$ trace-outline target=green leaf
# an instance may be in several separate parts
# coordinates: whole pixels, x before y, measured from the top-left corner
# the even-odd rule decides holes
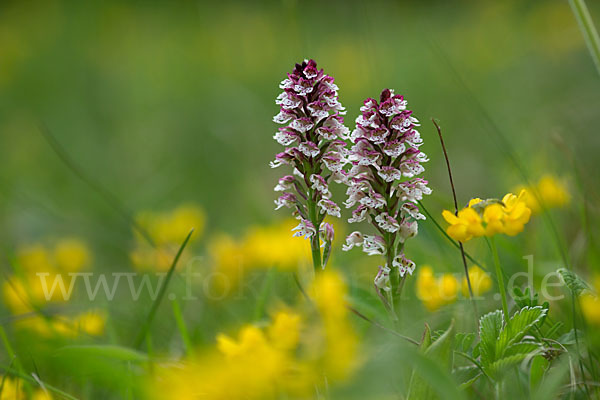
[[[480,339],[479,351],[481,355],[482,364],[486,365],[492,363],[495,359],[496,346],[503,324],[503,314],[501,310],[496,310],[485,315],[480,318],[480,325],[479,329]]]
[[[545,373],[549,366],[548,360],[541,355],[535,355],[532,359],[530,370],[529,384],[530,386],[530,392],[533,393],[537,390],[543,378]]]
[[[486,369],[487,373],[492,377],[496,378],[502,373],[508,369],[517,365],[521,363],[527,356],[527,354],[513,354],[513,355],[502,358],[490,364]]]
[[[559,268],[557,272],[565,284],[574,294],[578,296],[585,290],[590,290],[589,285],[583,280],[574,272],[564,268]]]
[[[510,346],[505,350],[504,355],[507,357],[512,355],[523,354],[527,355],[531,353],[540,349],[540,345],[538,343],[530,342],[520,342],[522,343],[517,343]]]
[[[564,346],[576,344],[577,341],[576,338],[575,332],[572,328],[571,330],[563,335],[556,340]],[[578,330],[577,331],[577,336],[580,338],[585,337],[582,331]]]
[[[145,354],[130,348],[114,345],[73,345],[63,347],[56,350],[56,354],[59,355],[74,356],[83,358],[102,357],[121,361],[140,362],[144,362],[148,361],[148,356]]]
[[[421,342],[421,343],[419,347],[424,351],[430,346],[432,342],[431,335],[431,330],[428,324],[425,324],[425,328]]]
[[[426,359],[431,361],[439,368],[443,366],[442,371],[450,370],[452,362],[452,335],[454,324],[452,320],[450,327],[432,343],[426,347],[422,346],[430,339],[426,339],[430,334],[430,328],[427,326],[420,350],[420,353],[424,353]],[[439,398],[436,394],[438,391],[433,382],[429,381],[422,371],[413,370],[410,381],[407,399],[435,399]]]
[[[497,358],[501,358],[504,354],[505,350],[514,343],[518,343],[525,335],[530,328],[541,320],[546,314],[547,310],[539,306],[534,307],[525,307],[515,313],[500,334],[497,343],[495,343],[495,353]]]

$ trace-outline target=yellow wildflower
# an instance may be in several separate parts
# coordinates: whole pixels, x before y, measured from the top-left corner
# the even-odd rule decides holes
[[[444,218],[450,225],[447,229],[448,235],[454,239],[461,242],[465,242],[474,237],[478,237],[483,235],[485,231],[482,225],[482,220],[478,213],[472,208],[468,207],[459,211],[457,216],[445,209],[442,214]]]
[[[349,378],[359,364],[358,355],[358,339],[348,319],[349,312],[345,298],[348,291],[347,287],[340,274],[330,268],[317,275],[311,289],[312,295],[323,322],[325,339],[325,349],[322,359],[322,367],[323,373],[328,379],[341,381]]]
[[[471,266],[468,271],[472,289],[474,297],[480,296],[487,292],[491,289],[492,285],[492,281],[489,274],[477,266]],[[468,284],[466,277],[463,277],[462,281],[462,285],[461,290],[464,297],[469,297]]]
[[[483,219],[486,224],[485,231],[486,236],[492,236],[498,233],[502,233],[504,230],[503,220],[504,216],[504,211],[501,205],[497,203],[488,205],[483,212]]]
[[[472,199],[469,203],[468,207],[461,209],[456,216],[448,210],[444,210],[442,214],[445,220],[450,224],[445,231],[451,238],[464,243],[474,237],[479,237],[484,235],[491,236],[499,233],[503,233],[512,236],[517,234],[523,230],[524,226],[529,220],[531,213],[525,202],[526,193],[523,189],[517,197],[511,193],[506,194],[501,202],[494,200],[483,201],[478,198]]]
[[[44,246],[38,243],[38,244],[27,245],[18,249],[16,253],[16,258],[18,266],[26,272],[32,273],[39,272],[46,272],[54,269],[50,254]]]
[[[26,399],[25,392],[23,389],[22,384],[15,380],[9,377],[4,377],[0,375],[0,382],[4,381],[4,385],[0,394],[0,400],[22,400]]]
[[[523,189],[517,197],[511,193],[506,194],[502,199],[504,215],[503,219],[504,233],[510,236],[513,236],[519,233],[523,230],[524,226],[529,220],[531,215],[531,211],[527,206],[524,200],[526,193]]]
[[[584,293],[580,298],[580,305],[584,316],[588,323],[596,326],[600,326],[600,299],[596,296],[590,293]]]
[[[52,396],[47,392],[41,389],[37,389],[33,394],[31,398],[31,400],[52,400]]]
[[[452,303],[456,300],[459,286],[457,279],[451,274],[443,274],[436,279],[434,275],[433,270],[430,266],[421,266],[417,277],[416,288],[417,296],[429,311],[435,311],[444,305]]]
[[[597,295],[591,292],[586,290],[580,297],[580,304],[582,311],[582,313],[587,321],[592,325],[596,326],[600,326],[600,300]],[[593,281],[593,285],[596,293],[600,292],[600,275],[597,275]]]
[[[533,188],[529,187],[522,187],[519,189],[525,189],[526,193],[524,199],[527,205],[532,211],[534,213],[539,213],[541,210],[540,200],[547,208],[563,207],[570,202],[570,195],[565,184],[552,175],[544,175]]]
[[[61,239],[56,245],[54,249],[54,259],[59,270],[65,272],[76,272],[81,270],[85,266],[89,264],[91,258],[90,253],[86,244],[80,240],[75,238],[67,238],[65,239]]]
[[[197,240],[202,234],[205,223],[205,214],[197,205],[184,204],[171,211],[161,212],[144,211],[138,214],[136,218],[137,222],[145,229],[155,244],[154,248],[137,230],[135,235],[136,243],[135,247],[130,253],[130,258],[134,267],[139,270],[160,271],[168,270],[181,244],[192,228],[196,229],[193,237]],[[183,254],[181,262],[183,264],[187,255]]]

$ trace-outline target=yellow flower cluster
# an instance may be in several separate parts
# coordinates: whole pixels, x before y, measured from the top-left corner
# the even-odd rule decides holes
[[[216,348],[207,353],[203,353],[175,365],[167,365],[158,372],[158,376],[150,386],[152,390],[151,397],[163,400],[177,399],[246,400],[292,398],[311,398],[316,388],[331,385],[348,378],[357,366],[358,340],[350,323],[344,299],[347,289],[340,276],[336,272],[327,271],[319,275],[309,291],[316,306],[316,316],[313,308],[277,311],[267,326],[245,325],[234,338],[224,334],[218,334]]]
[[[0,395],[0,400],[26,400],[27,398],[25,389],[23,388],[23,384],[14,379],[0,375],[0,382],[3,382],[3,386]],[[53,398],[42,389],[36,389],[31,395],[30,400],[50,400]]]
[[[18,321],[18,327],[31,330],[41,335],[48,336],[55,334],[74,337],[79,333],[85,333],[89,335],[99,335],[103,334],[106,318],[104,313],[86,312],[70,317],[58,315],[47,319],[36,312],[45,307],[49,303],[64,303],[63,293],[57,285],[54,289],[52,296],[46,297],[51,291],[57,275],[61,274],[62,281],[65,287],[69,287],[71,278],[67,274],[77,272],[90,266],[91,256],[89,248],[83,241],[73,238],[64,238],[59,240],[52,246],[46,246],[40,243],[25,246],[17,250],[15,262],[17,268],[17,272],[4,281],[2,288],[4,302],[13,314],[32,314],[28,317]],[[36,273],[48,273],[49,275],[40,278]],[[41,279],[46,279],[46,294]]]
[[[506,194],[500,202],[492,200],[472,199],[467,207],[459,211],[457,216],[447,210],[443,210],[443,217],[450,224],[446,231],[449,236],[454,239],[461,242],[465,242],[475,237],[487,236],[491,236],[502,233],[511,236],[516,235],[522,231],[525,224],[529,221],[531,214],[531,210],[526,204],[525,199],[527,192],[523,189],[518,196],[511,193]]]
[[[422,266],[419,270],[416,283],[416,293],[418,297],[429,311],[435,311],[445,305],[450,304],[456,301],[459,289],[459,282],[455,275],[447,273],[442,274],[436,277],[433,270],[430,266]],[[480,296],[491,289],[492,283],[490,276],[480,268],[476,266],[469,267],[469,278],[470,278],[474,296]],[[464,297],[469,297],[468,284],[465,276],[463,277],[460,289]]]
[[[213,283],[217,286],[222,287],[226,286],[230,288],[236,285],[247,272],[254,270],[262,270],[274,267],[287,271],[297,271],[300,265],[308,265],[312,262],[310,248],[306,241],[293,237],[291,231],[297,224],[297,220],[289,219],[277,224],[269,226],[258,226],[250,228],[241,239],[237,240],[227,234],[218,236],[208,244],[208,252],[212,261],[214,276]],[[341,227],[334,226],[336,232],[341,232]]]
[[[43,306],[48,301],[57,302],[63,301],[61,290],[55,290],[52,298],[47,300],[43,290],[42,281],[36,273],[49,273],[46,279],[49,289],[57,273],[63,274],[63,280],[67,286],[69,281],[68,272],[77,272],[90,265],[91,258],[88,246],[79,239],[67,238],[57,241],[53,247],[36,244],[26,246],[17,250],[16,255],[16,265],[18,273],[11,276],[3,283],[2,290],[5,303],[14,314],[31,312],[37,307]]]
[[[566,205],[570,202],[570,195],[564,182],[551,175],[544,175],[534,187],[522,187],[517,191],[526,190],[526,194],[524,200],[533,213],[539,213],[541,210],[543,205],[548,208],[564,207]]]
[[[179,248],[191,229],[195,229],[194,236],[196,240],[201,236],[205,225],[205,216],[203,210],[196,205],[184,204],[170,211],[162,212],[143,211],[137,215],[136,220],[139,225],[144,228],[154,243],[154,247],[136,230],[135,235],[135,247],[129,255],[135,269],[142,271],[164,271],[168,270]]]

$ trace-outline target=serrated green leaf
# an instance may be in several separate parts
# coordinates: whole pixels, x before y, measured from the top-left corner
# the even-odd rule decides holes
[[[530,328],[541,320],[546,314],[546,310],[540,306],[534,307],[525,307],[515,313],[502,330],[495,345],[495,354],[498,359],[504,356],[505,350],[514,343],[518,343],[525,335]]]
[[[479,326],[480,341],[479,350],[481,357],[482,364],[486,365],[492,363],[495,359],[497,341],[503,326],[503,314],[501,310],[496,310],[485,315],[480,318],[480,328]]]
[[[509,356],[519,354],[524,354],[526,355],[531,353],[540,349],[540,345],[538,343],[528,342],[522,342],[511,345],[504,351],[504,356],[508,357]]]
[[[586,290],[590,290],[589,285],[574,272],[569,270],[565,268],[559,268],[557,272],[567,287],[576,295],[580,295],[582,291]]]
[[[453,374],[454,377],[457,382],[460,382],[460,388],[463,390],[473,384],[482,374],[477,366],[467,366],[454,369]]]
[[[487,373],[492,377],[496,377],[508,369],[517,365],[523,361],[527,356],[527,354],[515,354],[510,356],[504,357],[490,364],[486,369]]]

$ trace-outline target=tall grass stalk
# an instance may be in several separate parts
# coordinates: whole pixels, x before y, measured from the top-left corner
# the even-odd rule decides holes
[[[594,24],[586,4],[584,0],[569,0],[569,3],[583,35],[589,51],[598,73],[600,76],[600,38],[597,30]]]
[[[443,152],[445,158],[453,199],[455,209],[454,214],[458,215],[459,208],[454,184],[453,179],[452,172],[443,137],[442,132],[440,127],[432,117],[432,121],[436,128]],[[477,319],[478,313],[476,305],[474,301],[474,297],[465,254],[464,247],[462,242],[458,242],[462,260],[464,268],[464,271],[467,283],[470,301],[473,306],[475,314],[475,319]]]

